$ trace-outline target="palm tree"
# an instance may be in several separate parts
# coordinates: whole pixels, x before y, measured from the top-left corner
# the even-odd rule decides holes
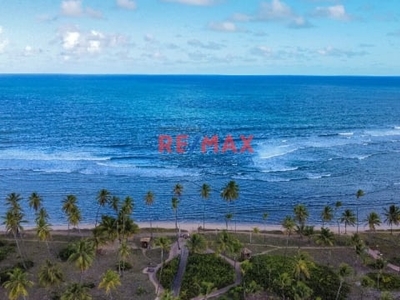
[[[340,220],[342,224],[343,222],[345,226],[345,235],[347,232],[347,226],[354,226],[357,220],[355,215],[354,214],[350,209],[346,209],[343,213]]]
[[[236,183],[235,181],[229,181],[228,183],[223,189],[221,193],[221,197],[226,201],[228,205],[227,208],[227,214],[229,214],[230,213],[229,208],[230,204],[234,201],[239,197],[239,187]],[[233,214],[234,216],[235,212],[235,210]]]
[[[151,238],[153,237],[152,224],[152,214],[150,208],[154,203],[154,193],[152,191],[148,191],[145,196],[145,204],[149,207],[150,215],[150,234]]]
[[[341,219],[339,215],[336,219],[336,214],[339,209],[342,205],[342,202],[340,201],[336,201],[334,209],[334,217],[332,218],[335,218],[337,222],[338,229],[338,233],[340,236],[340,219]]]
[[[387,262],[381,258],[378,258],[375,262],[375,268],[378,269],[377,280],[377,287],[379,291],[379,289],[380,279],[384,268],[386,267]]]
[[[14,212],[22,211],[21,205],[20,204],[20,200],[21,202],[22,198],[20,195],[20,194],[15,193],[11,193],[7,195],[6,200],[6,204],[9,208],[11,210]]]
[[[95,248],[92,242],[86,239],[82,239],[82,240],[76,242],[71,245],[71,248],[72,252],[69,258],[68,259],[69,262],[73,262],[80,271],[81,272],[80,279],[82,282],[83,272],[85,271],[91,266],[95,258]]]
[[[119,286],[121,285],[120,277],[119,274],[112,270],[107,270],[103,275],[99,284],[98,288],[106,290],[105,291],[106,295],[110,297],[110,299],[114,299],[112,297],[112,290],[114,290]]]
[[[50,250],[48,242],[51,238],[51,229],[50,225],[47,221],[46,219],[41,218],[37,218],[36,221],[36,234],[39,240],[46,243],[46,246],[48,250],[48,251],[50,255]]]
[[[324,246],[324,248],[327,246],[333,246],[335,237],[334,236],[333,232],[331,232],[329,228],[325,228],[323,227],[322,226],[321,231],[317,236],[316,239],[316,243]],[[328,264],[329,266],[331,255],[331,250],[329,250],[328,255]]]
[[[121,232],[122,240],[123,240],[128,237],[126,236],[129,232],[126,232],[126,225],[131,222],[130,215],[132,214],[133,210],[133,200],[131,197],[127,196],[124,200],[120,209],[118,221],[122,222]]]
[[[187,242],[187,247],[191,253],[203,253],[207,248],[207,242],[203,235],[201,235],[196,233],[192,235],[191,235],[190,239]]]
[[[309,216],[309,214],[308,210],[306,206],[302,204],[297,204],[294,208],[294,218],[298,223],[298,231],[301,237],[302,237],[305,225],[306,222]]]
[[[275,278],[274,280],[274,284],[278,287],[281,292],[282,299],[285,300],[286,298],[286,289],[292,285],[292,278],[289,273],[285,272],[279,274],[278,278]]]
[[[116,214],[117,212],[118,214],[119,209],[119,205],[120,201],[119,197],[115,196],[112,196],[111,200],[109,204],[110,208],[112,208]]]
[[[178,215],[179,199],[175,197],[173,197],[171,201],[171,205],[173,210],[175,214],[175,226],[177,239],[178,245],[178,249],[180,249],[179,242],[179,238],[178,221]]]
[[[123,273],[126,267],[126,262],[127,258],[131,255],[131,249],[127,243],[126,241],[123,241],[120,246],[118,252],[119,259],[118,263],[119,273],[122,277],[123,275]],[[123,267],[121,273],[121,262]]]
[[[183,190],[183,186],[179,183],[178,183],[174,186],[173,193],[177,198],[180,198],[182,196]]]
[[[21,258],[23,258],[24,257],[18,239],[23,228],[21,224],[23,220],[23,213],[19,212],[14,212],[10,210],[9,209],[6,213],[5,217],[3,217],[4,221],[3,223],[5,226],[6,232],[9,233],[11,232],[13,236],[17,246],[18,252]]]
[[[80,209],[76,206],[74,206],[71,210],[68,215],[68,223],[72,225],[74,227],[78,227],[79,232],[80,232],[79,225],[82,219],[82,217]]]
[[[293,274],[295,278],[299,281],[301,280],[305,280],[310,278],[310,270],[315,267],[315,264],[307,254],[300,252],[294,258]]]
[[[75,195],[70,195],[72,194],[68,195],[67,195],[65,199],[63,200],[62,205],[63,203],[62,208],[63,212],[66,214],[68,221],[68,233],[69,235],[70,223],[69,217],[74,210],[76,210],[76,205],[77,199]]]
[[[30,195],[29,200],[29,207],[34,209],[35,212],[37,212],[42,205],[42,199],[40,195],[38,193],[34,192]]]
[[[104,189],[101,189],[98,193],[96,199],[98,203],[98,206],[96,214],[95,223],[95,227],[97,226],[98,218],[99,211],[101,207],[103,207],[111,201],[111,194],[108,190]]]
[[[171,241],[168,237],[162,236],[160,237],[158,237],[154,242],[155,246],[157,246],[161,248],[161,265],[160,276],[159,283],[161,280],[164,264],[164,251],[169,251],[169,250],[171,246]],[[157,287],[156,295],[158,293],[160,283],[159,284]]]
[[[72,283],[70,284],[69,284],[66,290],[61,296],[60,300],[92,300],[92,297],[89,292],[89,288],[82,284],[78,283]]]
[[[39,280],[39,284],[44,287],[48,288],[52,286],[59,286],[64,280],[64,275],[62,271],[60,266],[57,264],[52,263],[50,260],[46,260],[45,264],[41,267],[38,274]]]
[[[331,206],[327,205],[326,205],[321,213],[322,227],[324,227],[325,223],[326,223],[330,222],[333,218],[333,210]]]
[[[376,226],[380,226],[381,225],[381,221],[379,215],[375,212],[371,212],[367,217],[365,221],[366,221],[366,225],[368,225],[370,230],[375,232],[376,230]]]
[[[36,222],[41,219],[47,221],[49,218],[49,216],[45,208],[43,207],[42,206],[38,212],[37,211],[36,218]]]
[[[340,295],[340,292],[344,283],[346,278],[351,275],[353,271],[351,267],[347,264],[345,263],[341,263],[339,267],[338,274],[340,279],[340,283],[336,296],[336,300],[338,300]]]
[[[285,256],[286,256],[286,252],[288,247],[289,238],[290,236],[293,232],[295,227],[295,223],[294,219],[290,216],[286,216],[282,223],[282,227],[285,229],[285,233],[287,236],[285,252]]]
[[[211,190],[210,186],[208,184],[204,183],[201,188],[200,192],[201,196],[204,201],[203,202],[203,231],[205,228],[205,214],[206,200],[209,198]]]
[[[225,215],[226,229],[227,230],[228,230],[228,226],[230,221],[232,220],[233,216],[233,214],[232,213],[228,213]]]
[[[365,195],[364,191],[360,189],[358,191],[357,189],[356,195],[356,199],[359,200],[359,198],[360,198]],[[357,202],[356,206],[357,208],[357,225],[356,229],[357,227],[356,232],[358,233],[359,218],[359,214],[358,201]]]
[[[28,289],[33,286],[33,282],[29,280],[28,280],[26,271],[25,273],[21,268],[14,268],[13,270],[7,273],[9,277],[7,281],[3,283],[3,287],[8,291],[8,298],[11,300],[17,300],[21,295],[25,300],[28,295]]]
[[[207,300],[209,295],[217,288],[214,287],[214,283],[205,281],[202,281],[200,287],[200,294],[205,297],[202,299]]]
[[[242,276],[243,295],[243,299],[246,299],[246,276],[249,271],[253,268],[253,264],[248,260],[244,260],[240,265],[240,269]]]
[[[389,209],[384,208],[385,223],[387,223],[391,228],[391,234],[393,234],[393,224],[397,226],[399,225],[400,219],[400,211],[399,207],[393,204],[391,205],[390,205]]]

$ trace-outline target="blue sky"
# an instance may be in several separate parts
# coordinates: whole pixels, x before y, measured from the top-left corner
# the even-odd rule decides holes
[[[171,74],[253,74],[358,75],[400,75],[400,0],[394,0],[214,0],[16,0],[8,1],[2,0],[0,14],[0,73],[76,73]]]

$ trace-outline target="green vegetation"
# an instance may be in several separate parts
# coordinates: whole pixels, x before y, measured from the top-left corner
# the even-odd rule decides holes
[[[189,256],[187,265],[181,289],[181,296],[182,300],[190,299],[201,294],[203,289],[202,284],[204,282],[208,282],[212,283],[214,287],[218,289],[234,283],[235,275],[233,268],[222,258],[213,254],[198,254],[194,253]]]

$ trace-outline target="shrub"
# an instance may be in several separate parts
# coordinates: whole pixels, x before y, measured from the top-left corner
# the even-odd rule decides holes
[[[400,277],[397,275],[392,274],[388,273],[383,273],[379,276],[379,272],[371,272],[366,274],[369,278],[373,280],[375,285],[378,286],[377,284],[378,280],[378,275],[379,277],[379,289],[382,290],[390,290],[388,291],[395,290],[399,290],[400,288]]]
[[[171,261],[164,265],[161,278],[160,277],[161,272],[161,268],[158,270],[157,277],[163,287],[167,289],[171,287],[179,266],[179,259],[178,257],[171,260]]]
[[[73,252],[73,250],[71,246],[72,245],[68,245],[68,246],[60,250],[58,256],[61,260],[65,262],[66,261],[67,261]]]
[[[31,260],[24,260],[23,262],[19,262],[13,267],[15,268],[19,268],[23,270],[28,270],[34,266],[34,262]]]
[[[128,262],[120,261],[120,262],[116,264],[116,270],[119,270],[120,269],[124,271],[132,269],[132,265]]]

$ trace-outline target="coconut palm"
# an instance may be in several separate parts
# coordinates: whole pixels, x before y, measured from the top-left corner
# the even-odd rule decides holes
[[[38,193],[34,192],[30,195],[29,200],[29,207],[34,209],[35,212],[37,212],[42,205],[42,199],[40,195]]]
[[[8,209],[14,212],[18,212],[22,211],[21,205],[20,204],[20,200],[21,202],[22,198],[20,195],[20,194],[15,193],[11,193],[7,195],[6,200],[6,205],[10,208]]]
[[[72,283],[68,285],[66,290],[65,291],[61,296],[60,300],[92,300],[92,297],[89,292],[89,288],[82,284],[78,283]]]
[[[336,219],[337,224],[338,228],[338,233],[340,236],[340,218],[341,220],[340,216],[336,217],[338,211],[342,205],[342,202],[340,201],[336,201],[334,209],[334,214],[333,218]]]
[[[358,200],[365,195],[365,192],[363,190],[359,189],[360,190],[357,190],[356,194],[357,204],[356,202],[357,216],[357,223],[356,232],[358,233],[359,217],[359,213]]]
[[[331,206],[327,205],[326,205],[321,213],[322,227],[324,227],[325,223],[326,223],[330,222],[333,218],[333,210]]]
[[[95,221],[95,228],[97,225],[98,221],[98,217],[99,211],[101,207],[105,207],[106,204],[110,203],[111,199],[111,193],[106,189],[101,189],[98,193],[97,197],[96,198],[98,205]]]
[[[381,221],[379,215],[375,212],[371,212],[367,217],[365,221],[369,228],[369,230],[374,231],[376,231],[376,226],[380,226],[381,225]]]
[[[311,258],[305,253],[301,252],[299,252],[294,258],[293,273],[294,277],[299,281],[301,280],[305,280],[310,278],[310,270],[315,267],[315,265]]]
[[[191,235],[189,240],[188,240],[186,245],[189,250],[190,253],[203,253],[207,248],[207,242],[203,235],[201,235],[196,233],[192,235]]]
[[[49,288],[53,286],[59,286],[64,280],[64,274],[61,269],[60,265],[53,263],[49,260],[46,260],[44,265],[40,268],[38,275],[39,279],[39,284],[44,287]]]
[[[82,220],[82,217],[80,209],[76,206],[74,206],[70,211],[68,215],[67,216],[68,223],[74,227],[77,227],[80,233],[79,224]]]
[[[8,291],[8,298],[11,300],[16,300],[20,297],[24,298],[25,300],[28,295],[28,289],[33,286],[33,282],[29,280],[27,276],[28,276],[26,272],[19,268],[14,268],[13,270],[7,273],[9,277],[7,281],[3,283],[3,287]]]
[[[209,295],[215,290],[217,289],[214,287],[214,283],[210,282],[204,281],[200,283],[200,294],[205,297],[202,299],[207,300]]]
[[[155,246],[160,247],[161,249],[161,263],[160,278],[159,283],[161,280],[162,274],[165,261],[164,258],[164,251],[169,251],[169,250],[171,246],[171,241],[168,237],[162,236],[157,238],[156,238],[154,242]],[[156,293],[158,293],[159,287],[159,285],[158,284]]]
[[[279,274],[278,278],[276,278],[274,279],[274,283],[278,288],[281,292],[282,299],[285,300],[286,298],[286,292],[289,287],[292,286],[292,278],[289,273],[285,272]]]
[[[226,229],[227,231],[228,229],[229,222],[233,219],[233,215],[232,213],[228,213],[225,215]]]
[[[333,246],[335,238],[333,232],[331,232],[329,228],[326,228],[322,227],[320,232],[317,236],[316,239],[316,243],[320,245],[323,245],[324,249],[327,246]],[[329,250],[328,255],[328,265],[330,262],[331,254],[331,250]]]
[[[182,195],[183,191],[183,186],[179,183],[178,183],[174,186],[173,190],[173,194],[179,199]]]
[[[151,238],[153,237],[152,224],[152,215],[150,207],[154,204],[154,193],[152,191],[148,191],[145,196],[145,204],[149,207],[150,217],[150,234]]]
[[[228,183],[223,189],[221,193],[221,197],[226,201],[228,205],[227,208],[227,214],[229,214],[230,213],[229,208],[231,203],[236,200],[239,196],[239,187],[236,183],[235,181],[229,181]],[[235,214],[235,213],[236,212],[232,213]]]
[[[65,214],[66,214],[68,221],[68,235],[69,233],[70,225],[70,221],[69,219],[72,212],[77,208],[76,204],[77,200],[76,196],[69,194],[71,195],[67,195],[64,199],[62,203],[62,209]]]
[[[344,283],[346,278],[351,275],[353,271],[351,267],[347,264],[346,263],[342,263],[339,267],[338,273],[340,280],[340,282],[338,290],[336,296],[336,300],[338,300],[340,296],[340,292]]]
[[[37,218],[36,221],[36,234],[39,240],[46,243],[46,246],[48,250],[48,251],[50,255],[50,250],[48,242],[51,238],[51,229],[50,225],[47,221],[46,219],[41,218]]]
[[[126,265],[127,258],[131,255],[131,249],[127,243],[126,241],[122,241],[118,250],[119,261],[118,262],[119,273],[122,277],[125,269]],[[121,273],[121,263],[123,267]]]
[[[123,241],[126,237],[127,239],[127,234],[129,234],[126,229],[127,229],[127,224],[129,227],[129,223],[133,223],[133,222],[130,217],[133,211],[133,200],[131,197],[127,196],[124,200],[121,206],[121,208],[119,212],[118,220],[121,224],[120,225],[121,233],[120,237],[121,237]]]
[[[23,229],[23,228],[21,224],[24,220],[23,221],[24,214],[21,212],[17,212],[10,209],[5,213],[7,214],[3,217],[4,221],[3,223],[5,227],[7,233],[12,233],[13,236],[20,256],[22,258],[24,257],[20,246],[19,239],[20,233]]]
[[[340,218],[341,223],[344,223],[345,227],[345,235],[347,232],[347,226],[354,226],[357,220],[355,215],[354,214],[350,209],[346,209],[342,214],[341,219]]]
[[[286,216],[282,223],[282,227],[283,227],[287,236],[285,252],[285,256],[286,256],[286,252],[288,245],[290,235],[293,233],[295,226],[296,225],[294,219],[290,216]]]
[[[375,262],[375,268],[378,269],[377,280],[377,287],[379,291],[379,289],[380,279],[382,275],[382,273],[387,264],[387,262],[381,258],[377,258]]]
[[[111,200],[109,204],[110,208],[114,210],[115,213],[118,213],[119,209],[120,201],[119,197],[115,196],[112,196]]]
[[[200,193],[201,196],[204,201],[203,202],[203,231],[205,228],[205,215],[206,201],[210,196],[211,189],[209,185],[205,183],[204,183],[201,188]]]
[[[112,290],[114,290],[119,286],[121,285],[121,282],[119,274],[112,270],[107,270],[103,275],[99,284],[98,288],[100,289],[104,289],[106,295],[110,297],[110,299],[113,299],[112,294]]]
[[[41,219],[47,221],[49,218],[49,216],[45,208],[43,207],[42,206],[36,214],[35,222],[39,222],[37,221]]]
[[[173,210],[175,214],[175,226],[177,237],[178,235],[178,212],[179,202],[180,202],[178,198],[177,197],[173,197],[171,201],[171,205]]]
[[[297,229],[298,227],[298,232],[300,235],[302,237],[305,226],[305,224],[309,216],[309,214],[308,210],[306,206],[302,204],[297,204],[294,208],[294,220],[298,222]]]
[[[84,239],[81,240],[76,242],[71,245],[71,254],[69,258],[68,257],[68,261],[74,263],[76,266],[80,271],[81,272],[80,279],[82,281],[83,274],[92,264],[95,258],[95,248],[93,244],[90,240]]]
[[[391,234],[393,234],[393,225],[394,225],[398,226],[400,222],[400,211],[399,207],[393,204],[391,205],[390,205],[389,209],[384,208],[385,223],[386,223],[390,226],[391,230]]]

